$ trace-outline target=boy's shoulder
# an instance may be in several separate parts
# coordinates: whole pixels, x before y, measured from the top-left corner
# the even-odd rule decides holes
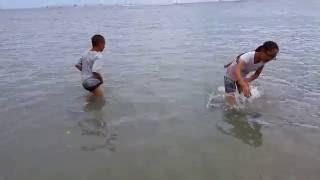
[[[101,59],[103,55],[101,54],[103,53],[94,51],[95,56],[97,59]]]
[[[86,50],[81,53],[81,57],[85,57],[88,56],[89,50]]]
[[[84,57],[92,59],[98,59],[102,58],[102,53],[100,52],[88,50],[86,50],[82,55],[82,57]]]

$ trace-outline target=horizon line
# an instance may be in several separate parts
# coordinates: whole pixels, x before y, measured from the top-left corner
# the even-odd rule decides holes
[[[52,8],[52,9],[56,8],[75,7],[73,8],[82,7],[86,7],[105,6],[117,6],[121,7],[138,6],[161,6],[178,5],[193,4],[212,3],[226,3],[231,2],[229,3],[235,2],[239,2],[243,0],[213,0],[215,1],[209,0],[204,0],[206,1],[194,2],[179,2],[175,1],[171,3],[127,3],[123,4],[111,3],[102,3],[82,4],[66,4],[48,5],[44,5],[32,7],[17,7],[1,8],[0,6],[0,10],[15,10],[34,9],[41,9]]]

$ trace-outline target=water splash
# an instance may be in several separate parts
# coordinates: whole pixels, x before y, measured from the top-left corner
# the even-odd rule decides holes
[[[236,106],[232,108],[238,109],[242,109],[245,108],[248,103],[251,103],[263,96],[264,92],[256,86],[250,86],[251,93],[251,97],[247,98],[242,94],[236,93]],[[221,86],[217,88],[217,92],[212,92],[214,93],[209,94],[209,99],[207,104],[207,108],[228,108],[225,103],[225,88],[222,86]]]
[[[250,86],[251,97],[247,98],[242,94],[237,93],[236,95],[236,99],[238,104],[241,103],[239,104],[251,103],[255,100],[259,98],[264,94],[263,90],[260,89],[256,86]]]
[[[209,95],[209,99],[207,105],[206,104],[207,109],[214,108],[223,108],[225,105],[225,95],[223,94],[217,94],[214,92],[210,94]]]

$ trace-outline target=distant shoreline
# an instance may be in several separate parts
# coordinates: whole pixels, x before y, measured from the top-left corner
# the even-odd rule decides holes
[[[136,4],[92,4],[76,5],[78,4],[70,5],[53,5],[34,7],[27,7],[7,8],[0,8],[0,11],[13,10],[23,10],[42,9],[49,9],[68,8],[74,8],[93,7],[130,7],[149,6],[172,6],[179,5],[198,4],[217,3],[227,3],[240,2],[243,0],[215,0],[217,1],[213,1],[193,2],[176,3],[160,4],[142,4],[144,3]]]

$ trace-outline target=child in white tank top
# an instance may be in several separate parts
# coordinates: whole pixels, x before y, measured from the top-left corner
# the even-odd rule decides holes
[[[99,35],[95,35],[91,38],[92,42],[92,48],[84,54],[82,56],[79,61],[75,66],[77,69],[81,71],[82,82],[83,88],[93,93],[94,95],[99,96],[103,96],[103,92],[101,88],[100,87],[103,83],[103,79],[101,75],[101,68],[102,64],[101,60],[102,54],[100,53],[104,50],[105,46],[105,40],[103,36]]]
[[[271,41],[266,41],[263,45],[258,47],[255,51],[250,52],[239,55],[236,59],[224,67],[228,69],[224,78],[226,96],[228,104],[233,106],[235,103],[235,94],[236,90],[243,93],[245,97],[250,97],[251,95],[249,84],[251,82],[258,78],[263,69],[265,64],[274,59],[277,55],[279,51],[279,47],[276,43]],[[251,77],[247,77],[250,72],[255,72]]]

